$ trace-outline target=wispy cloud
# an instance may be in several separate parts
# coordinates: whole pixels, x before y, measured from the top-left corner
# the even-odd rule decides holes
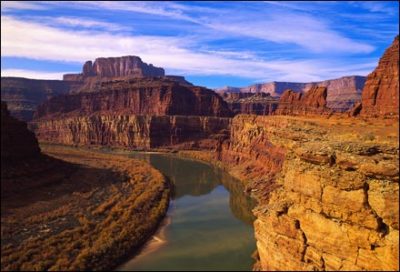
[[[339,75],[325,69],[326,64],[320,61],[293,60],[289,61],[267,61],[260,59],[256,59],[250,54],[246,60],[246,52],[242,55],[231,52],[198,52],[185,48],[185,40],[173,37],[143,36],[130,36],[105,33],[101,34],[85,31],[71,31],[51,27],[34,22],[23,21],[7,16],[2,16],[1,46],[2,56],[15,56],[33,59],[82,62],[102,56],[138,55],[145,61],[167,68],[168,72],[197,75],[228,75],[252,78],[263,78],[267,75],[272,79],[299,80],[318,80]]]
[[[383,13],[392,15],[395,14],[396,10],[392,7],[394,6],[387,6],[389,5],[387,4],[391,2],[379,1],[363,1],[359,2],[352,2],[352,4],[367,10],[371,12]]]
[[[246,17],[233,19],[228,18],[223,22],[210,22],[208,26],[220,31],[230,32],[233,34],[261,39],[268,41],[279,43],[292,43],[300,46],[312,51],[319,52],[325,52],[368,53],[374,50],[374,46],[362,42],[358,42],[343,36],[329,28],[325,23],[308,15],[296,14],[275,14],[275,13],[261,19],[255,18],[250,21]],[[290,20],[285,19],[290,17]]]
[[[1,72],[1,77],[11,77],[9,76],[16,77],[20,77],[36,79],[44,79],[57,80],[61,80],[64,73],[70,73],[68,72],[58,72],[40,71],[34,70],[14,69],[2,69]]]
[[[67,62],[83,62],[94,58],[127,55],[138,55],[146,62],[166,68],[167,73],[201,77],[212,76],[245,78],[251,81],[314,81],[355,74],[366,75],[375,67],[379,56],[398,30],[398,12],[388,3],[358,7],[362,3],[319,2],[237,2],[233,3],[215,2],[113,2],[109,1],[91,2],[78,1],[62,2],[6,2],[2,1],[1,47],[2,57],[14,57],[32,59],[38,62],[57,61],[61,66]],[[24,74],[34,76],[35,71],[10,69],[22,65],[8,66],[4,63],[6,73]],[[61,73],[52,73],[39,66],[41,70],[37,76],[61,77]]]
[[[172,2],[119,2],[102,1],[98,2],[74,2],[81,7],[112,10],[127,11],[167,17],[171,19],[187,21],[211,30],[218,31],[220,35],[225,32],[231,35],[233,34],[238,36],[255,38],[269,42],[282,43],[291,43],[313,51],[318,53],[327,52],[368,53],[374,50],[373,46],[367,43],[353,40],[339,33],[329,26],[328,22],[309,14],[292,12],[282,9],[278,12],[253,9],[243,9],[238,12],[234,10],[217,8],[210,8],[191,6],[190,7]],[[289,8],[296,11],[298,10],[303,11],[309,10],[309,5],[286,2],[270,2],[275,6]],[[195,11],[199,13],[192,13]]]
[[[72,17],[62,16],[58,17],[46,16],[27,16],[22,18],[24,18],[32,22],[35,22],[46,25],[59,28],[60,27],[64,27],[73,29],[86,30],[112,31],[128,31],[133,29],[128,26],[115,23],[107,22],[93,19],[84,17]]]
[[[22,1],[1,1],[1,11],[20,10],[42,10],[47,9],[45,6],[39,3],[28,1],[30,2]]]

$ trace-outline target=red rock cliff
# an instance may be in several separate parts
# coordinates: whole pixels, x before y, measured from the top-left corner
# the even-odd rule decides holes
[[[361,115],[366,116],[399,116],[399,36],[397,36],[390,47],[386,50],[381,58],[377,67],[372,73],[368,75],[366,83],[362,93],[362,106]]]
[[[102,82],[98,87],[95,92],[85,92],[55,97],[39,106],[35,114],[35,118],[49,118],[65,116],[76,116],[89,115],[95,113],[113,113],[143,115],[153,115],[157,116],[168,115],[189,115],[212,116],[230,116],[231,112],[224,100],[212,91],[202,87],[183,85],[167,79],[157,79],[130,80],[117,80],[106,82]]]
[[[245,114],[268,115],[272,114],[276,109],[278,105],[278,99],[273,97],[266,93],[244,93],[240,92],[236,93],[231,93],[226,93],[220,94],[223,99],[227,102],[230,109],[234,114]]]
[[[329,113],[329,109],[326,107],[327,101],[326,102],[327,92],[327,87],[312,87],[306,94],[295,92],[292,90],[286,90],[282,95],[279,101],[278,109],[275,112],[276,114],[281,115],[297,115],[320,114],[325,114]]]

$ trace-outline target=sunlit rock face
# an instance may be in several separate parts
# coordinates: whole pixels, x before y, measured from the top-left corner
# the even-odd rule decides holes
[[[121,77],[128,76],[141,78],[144,77],[161,77],[165,75],[164,69],[162,68],[156,67],[151,64],[147,64],[142,61],[140,57],[134,56],[125,56],[121,57],[97,58],[92,64],[92,61],[88,61],[83,65],[82,73],[78,74],[67,74],[62,78],[66,81],[76,81],[83,80],[89,77],[94,77],[96,76],[102,78],[106,77],[110,78],[115,77]]]
[[[389,48],[387,48],[380,60],[378,66],[372,73],[368,75],[367,80],[362,95],[362,107],[361,114],[364,116],[399,116],[399,36],[397,36]]]
[[[328,114],[332,111],[327,108],[327,87],[313,87],[305,93],[294,92],[293,90],[286,90],[280,98],[278,107],[274,114],[283,115],[321,115]]]
[[[231,173],[245,181],[247,188],[258,199],[258,205],[254,211],[257,218],[254,224],[259,256],[258,268],[264,271],[281,270],[396,270],[398,266],[399,242],[399,169],[398,140],[390,138],[391,134],[396,133],[398,124],[388,131],[386,125],[377,123],[372,125],[365,122],[358,124],[353,120],[334,119],[330,120],[322,117],[262,116],[238,115],[232,119],[230,140],[222,147],[218,158]],[[371,137],[378,129],[381,134]]]

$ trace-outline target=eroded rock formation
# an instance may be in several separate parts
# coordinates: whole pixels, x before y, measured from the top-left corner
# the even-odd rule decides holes
[[[162,68],[156,67],[151,64],[147,64],[142,61],[140,57],[134,56],[125,56],[121,57],[97,58],[92,64],[92,61],[88,61],[83,65],[82,73],[78,74],[67,74],[62,78],[66,81],[80,81],[84,80],[89,77],[111,78],[116,77],[122,77],[127,76],[140,78],[145,77],[161,77],[165,75],[164,69]]]
[[[209,148],[214,148],[213,138],[226,133],[230,123],[230,118],[195,116],[140,116],[134,115],[97,114],[89,116],[65,117],[53,120],[54,119],[40,120],[32,125],[37,136],[40,141],[70,145],[78,145],[83,146],[94,145],[115,146],[138,149],[145,149],[165,147],[169,147],[181,144],[186,142],[186,148],[193,148],[206,147],[204,142],[199,144],[200,140],[210,141]]]
[[[351,120],[279,116],[259,116],[239,115],[233,118],[230,140],[225,142],[214,157],[232,174],[247,183],[248,190],[258,199],[258,205],[255,211],[256,216],[255,229],[259,259],[258,269],[265,271],[280,270],[397,270],[399,265],[399,152],[398,139],[391,138],[391,133],[398,133],[398,123],[383,124],[383,122],[354,124]]]
[[[275,113],[279,115],[296,115],[323,114],[327,114],[331,111],[326,107],[327,103],[326,99],[327,95],[327,87],[313,87],[305,93],[294,92],[293,90],[286,90],[280,98],[278,107]]]
[[[153,115],[157,116],[166,115],[190,115],[213,116],[230,116],[231,112],[224,100],[212,91],[202,87],[182,85],[174,81],[164,79],[149,78],[140,80],[117,80],[105,82],[96,87],[94,92],[85,92],[74,94],[64,95],[52,98],[39,106],[35,114],[35,118],[50,118],[64,116],[75,116],[88,115],[94,113],[113,113],[143,115]]]
[[[226,102],[227,102],[230,109],[234,114],[247,114],[266,115],[270,115],[275,111],[278,106],[278,99],[273,97],[266,93],[242,93],[225,93],[221,95]]]
[[[248,93],[246,92],[257,93],[268,93],[272,96],[279,97],[283,94],[286,89],[291,89],[297,92],[306,92],[313,87],[317,86],[322,87],[327,87],[327,107],[337,112],[342,112],[349,109],[357,102],[361,101],[361,94],[366,78],[361,76],[347,76],[341,78],[317,82],[304,83],[282,82],[275,82],[256,84],[246,87],[241,88],[233,87],[227,87],[216,89],[217,93],[237,93],[241,92]]]
[[[362,95],[362,107],[361,114],[364,116],[399,116],[399,36],[397,36],[390,47],[386,50],[381,58],[377,67],[372,73],[368,75],[367,80]]]

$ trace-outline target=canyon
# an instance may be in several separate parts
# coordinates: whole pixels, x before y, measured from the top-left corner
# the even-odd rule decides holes
[[[1,220],[2,224],[1,247],[1,270],[81,270],[104,269],[116,266],[129,250],[141,247],[154,232],[163,218],[168,207],[170,195],[169,184],[161,173],[144,162],[115,155],[105,155],[87,151],[48,146],[40,148],[34,134],[27,129],[26,123],[11,117],[6,105],[3,101],[1,107]],[[124,225],[126,231],[120,232]]]
[[[314,87],[327,87],[327,107],[336,112],[344,112],[351,108],[353,105],[361,100],[361,93],[366,80],[366,78],[362,76],[347,76],[341,78],[316,82],[305,83],[283,82],[275,82],[255,84],[247,87],[230,87],[228,86],[214,90],[219,94],[234,93],[268,93],[274,97],[279,97],[288,89],[298,92],[306,93],[307,92]]]
[[[193,85],[187,82],[183,76],[166,75],[163,68],[154,67],[152,64],[146,64],[138,56],[124,56],[126,57],[108,58],[97,58],[94,62],[88,61],[83,65],[82,72],[78,74],[65,74],[62,80],[44,80],[15,77],[1,77],[1,99],[7,103],[11,115],[22,121],[32,121],[34,113],[39,105],[51,98],[59,95],[72,93],[89,92],[100,87],[108,82],[112,80],[128,80],[133,81],[145,78],[162,78],[167,81],[176,82],[189,87]]]
[[[391,46],[385,51],[376,69],[368,76],[361,96],[360,85],[364,78],[346,77],[339,80],[312,84],[299,91],[287,89],[287,84],[271,84],[276,89],[261,88],[218,95],[211,90],[164,77],[144,76],[135,70],[137,59],[120,58],[121,64],[114,61],[106,62],[106,68],[100,69],[97,64],[86,63],[81,74],[67,75],[66,79],[86,82],[68,94],[53,97],[38,106],[30,126],[40,142],[85,147],[107,146],[138,150],[177,152],[181,155],[209,162],[223,168],[243,183],[246,192],[259,201],[253,212],[256,217],[254,226],[257,243],[257,262],[254,269],[262,270],[398,270],[399,264],[399,107],[398,102],[399,40],[397,36]],[[351,109],[353,117],[337,113]],[[162,185],[157,183],[158,200]],[[332,98],[339,96],[334,105]],[[272,98],[278,94],[280,99]]]

